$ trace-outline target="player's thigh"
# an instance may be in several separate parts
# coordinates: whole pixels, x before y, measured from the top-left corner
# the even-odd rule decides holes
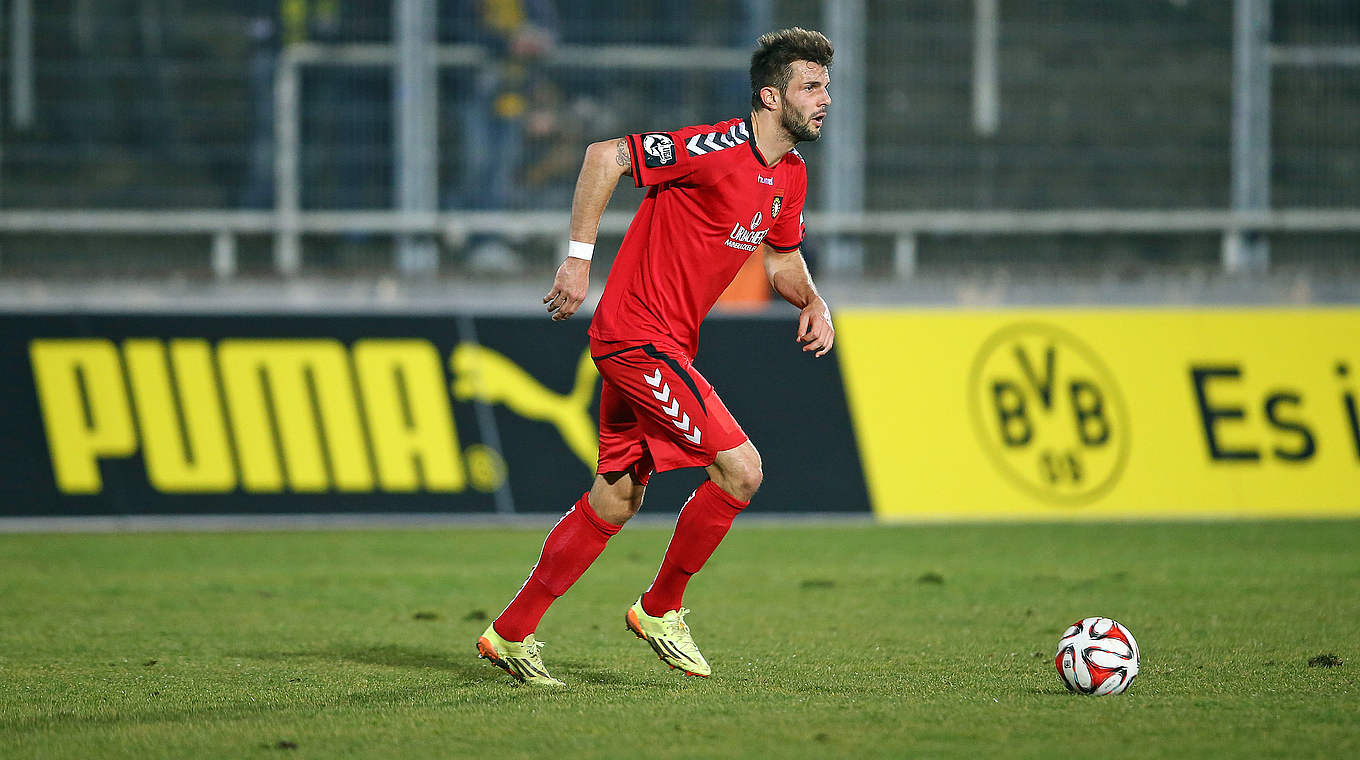
[[[602,385],[599,409],[599,453],[596,472],[600,474],[629,472],[636,483],[645,486],[655,465],[646,444],[646,440],[632,404],[606,376]]]

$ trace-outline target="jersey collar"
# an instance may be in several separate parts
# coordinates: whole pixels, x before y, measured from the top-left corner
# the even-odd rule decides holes
[[[750,147],[754,156],[763,167],[770,168],[774,168],[768,163],[756,144],[755,135],[755,131],[749,117],[742,120],[752,138],[746,142]]]

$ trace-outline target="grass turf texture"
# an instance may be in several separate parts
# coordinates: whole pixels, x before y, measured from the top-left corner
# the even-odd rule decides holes
[[[690,625],[716,672],[711,679],[682,678],[624,629],[623,612],[650,579],[670,531],[642,525],[626,529],[540,626],[548,665],[570,688],[552,693],[515,687],[501,671],[474,658],[474,639],[522,580],[540,545],[542,530],[476,529],[388,532],[0,536],[0,755],[7,758],[492,757],[975,757],[983,752],[1046,758],[1081,751],[1116,757],[1229,756],[1360,757],[1360,636],[1360,522],[882,527],[838,525],[739,524],[708,567],[689,587]],[[1069,622],[1090,615],[1111,615],[1130,627],[1143,649],[1142,673],[1126,695],[1094,699],[1067,693],[1051,661],[1057,639]],[[1324,651],[1345,661],[1340,667],[1308,667]]]

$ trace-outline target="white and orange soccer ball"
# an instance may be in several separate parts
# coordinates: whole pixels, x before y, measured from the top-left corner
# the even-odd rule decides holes
[[[1129,687],[1139,672],[1140,652],[1135,639],[1128,629],[1113,619],[1102,617],[1089,617],[1072,624],[1061,637],[1057,647],[1056,666],[1059,676],[1069,690],[1083,694],[1099,696],[1124,693]]]

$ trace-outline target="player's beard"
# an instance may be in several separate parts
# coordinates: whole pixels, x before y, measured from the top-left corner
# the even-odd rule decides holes
[[[800,121],[793,109],[787,108],[782,111],[780,118],[780,126],[797,142],[809,142],[818,140],[821,132],[812,128],[811,121],[815,113]]]

